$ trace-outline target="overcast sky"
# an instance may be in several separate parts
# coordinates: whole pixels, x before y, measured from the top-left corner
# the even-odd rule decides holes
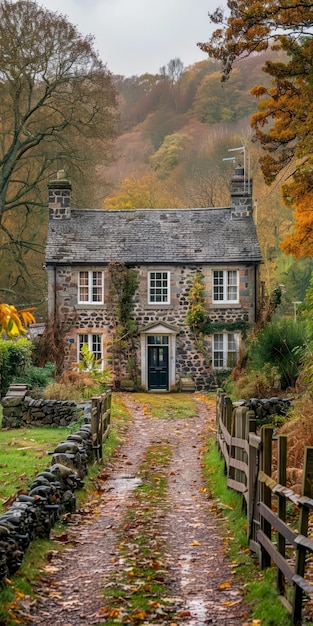
[[[178,57],[186,66],[208,58],[197,46],[197,42],[205,42],[214,28],[208,17],[208,11],[213,12],[216,7],[227,3],[222,0],[37,0],[38,4],[50,10],[67,15],[70,22],[78,27],[81,34],[92,34],[95,38],[95,47],[111,72],[125,76],[140,75],[146,72],[155,74],[172,59]]]

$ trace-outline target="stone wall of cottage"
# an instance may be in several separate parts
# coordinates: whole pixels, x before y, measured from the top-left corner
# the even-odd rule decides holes
[[[134,317],[139,329],[137,344],[137,358],[140,365],[140,332],[153,323],[166,323],[179,329],[176,340],[176,357],[177,389],[180,377],[187,377],[193,380],[197,389],[209,389],[215,380],[209,363],[197,349],[195,339],[186,323],[186,317],[189,306],[188,294],[192,283],[192,277],[199,271],[203,272],[205,284],[205,304],[212,323],[225,321],[229,323],[243,320],[252,324],[255,319],[255,279],[253,266],[217,266],[220,270],[235,269],[239,270],[240,280],[240,304],[232,306],[226,305],[212,306],[212,266],[185,265],[169,266],[135,266],[138,276],[138,289],[134,299],[135,304]],[[86,266],[72,268],[68,267],[57,269],[55,290],[57,311],[62,319],[66,319],[67,326],[70,330],[67,334],[68,341],[65,362],[65,369],[77,361],[77,345],[78,335],[82,333],[103,333],[105,363],[109,362],[112,337],[114,325],[109,296],[110,273],[109,268],[89,267],[90,270],[104,269],[105,303],[100,305],[79,305],[77,301],[79,270],[86,270]],[[170,271],[171,283],[171,304],[148,305],[147,280],[148,271],[158,271],[157,270]],[[205,337],[205,347],[207,354],[211,354],[211,337]],[[130,375],[125,371],[125,379]]]

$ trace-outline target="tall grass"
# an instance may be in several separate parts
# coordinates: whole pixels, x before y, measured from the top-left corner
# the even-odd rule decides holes
[[[308,327],[305,321],[289,319],[284,318],[279,320],[277,319],[266,325],[264,329],[256,335],[255,339],[250,344],[248,350],[248,356],[252,370],[261,371],[267,365],[275,367],[279,374],[281,387],[283,389],[294,386],[299,374],[302,359],[308,339]]]

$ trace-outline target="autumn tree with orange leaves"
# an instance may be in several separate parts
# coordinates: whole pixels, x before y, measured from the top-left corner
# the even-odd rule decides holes
[[[129,178],[124,179],[120,189],[111,195],[105,198],[104,203],[104,208],[113,210],[122,209],[165,208],[174,208],[178,206],[178,201],[174,194],[167,189],[163,181],[158,180],[153,174],[147,174],[139,179]]]
[[[283,198],[286,205],[294,211],[294,223],[293,232],[282,242],[282,249],[288,254],[293,254],[296,258],[313,256],[313,52],[313,0],[265,0],[261,2],[254,0],[228,0],[226,12],[219,8],[213,13],[209,13],[210,20],[218,26],[209,41],[197,45],[211,57],[222,61],[223,67],[222,80],[227,80],[237,59],[272,49],[276,53],[275,60],[268,60],[262,70],[271,77],[271,86],[255,86],[252,93],[260,99],[258,112],[252,115],[251,122],[256,138],[267,152],[261,159],[261,165],[265,181],[270,184],[281,175],[285,181],[282,187]]]

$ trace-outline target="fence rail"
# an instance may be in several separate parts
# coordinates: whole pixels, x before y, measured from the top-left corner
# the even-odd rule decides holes
[[[313,447],[305,447],[302,491],[300,496],[286,486],[287,446],[287,437],[283,435],[277,437],[277,480],[273,479],[272,471],[273,459],[273,425],[263,425],[257,435],[257,422],[254,412],[244,407],[234,407],[231,400],[222,392],[218,390],[216,408],[217,432],[217,443],[222,457],[228,486],[242,494],[244,507],[247,513],[247,530],[250,550],[257,555],[262,569],[275,563],[277,570],[277,587],[281,598],[291,615],[293,624],[300,626],[302,621],[303,594],[313,599],[313,585],[306,578],[306,557],[313,553],[313,542],[308,538],[309,514],[313,509]],[[296,528],[288,524],[287,501],[292,503],[298,514],[298,524]]]
[[[94,453],[97,463],[101,464],[103,457],[103,444],[109,434],[111,422],[111,414],[112,392],[110,390],[98,396],[92,398],[91,413],[91,429]]]

